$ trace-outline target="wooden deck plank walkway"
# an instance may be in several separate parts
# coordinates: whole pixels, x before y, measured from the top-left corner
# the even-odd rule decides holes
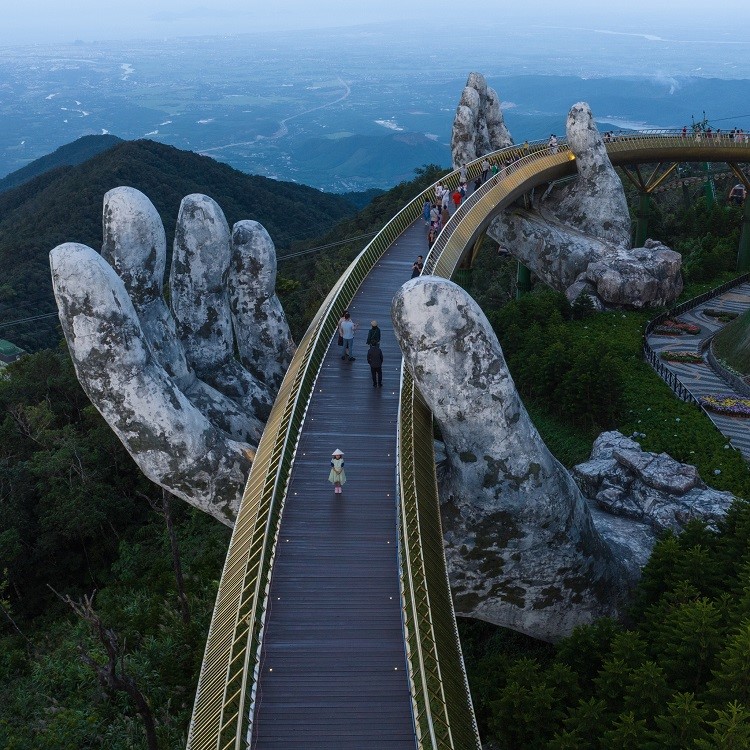
[[[425,225],[420,219],[401,235],[366,278],[349,308],[359,328],[354,341],[355,362],[343,361],[334,336],[320,372],[299,443],[282,522],[272,578],[261,657],[251,744],[252,750],[413,750],[416,746],[404,646],[398,568],[396,485],[396,432],[401,354],[390,323],[390,303],[395,292],[410,276],[414,257],[427,254]],[[373,388],[365,343],[371,319],[377,320],[382,331],[383,388]],[[342,495],[335,495],[327,479],[333,449],[343,450],[348,481]]]

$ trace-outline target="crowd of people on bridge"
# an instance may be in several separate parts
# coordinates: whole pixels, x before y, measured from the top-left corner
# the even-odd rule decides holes
[[[440,231],[450,218],[450,208],[451,202],[456,209],[466,194],[467,186],[464,177],[466,173],[466,168],[462,167],[459,186],[453,192],[440,182],[435,186],[434,199],[425,198],[422,215],[427,229],[427,237],[428,249],[432,247]],[[488,162],[487,167],[488,174],[490,168]]]
[[[694,127],[694,138],[699,141],[702,140],[719,142],[742,143],[748,142],[748,134],[745,133],[742,128],[733,128],[729,131],[722,131],[720,128],[715,130],[709,126],[705,127]],[[683,137],[687,137],[688,129],[684,125],[682,131]]]

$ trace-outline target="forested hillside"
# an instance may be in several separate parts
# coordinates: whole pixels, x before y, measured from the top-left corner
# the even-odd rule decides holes
[[[62,146],[51,153],[37,159],[0,179],[0,193],[27,182],[51,170],[64,166],[74,166],[83,162],[121,142],[122,138],[109,134],[84,136],[68,144]]]
[[[91,665],[107,665],[107,655],[95,631],[51,590],[78,603],[96,591],[92,609],[116,638],[121,668],[147,700],[160,749],[183,748],[208,624],[229,535],[222,525],[177,500],[164,505],[161,492],[145,479],[78,386],[65,346],[20,359],[0,382],[0,685],[0,747],[18,750],[85,748],[128,750],[145,748],[143,714],[125,693],[102,688]],[[508,750],[743,750],[750,745],[750,506],[743,499],[718,529],[693,524],[679,539],[668,535],[657,545],[626,623],[603,622],[579,630],[557,647],[479,622],[459,623],[472,693],[483,740],[488,748]],[[584,460],[602,428],[640,434],[642,447],[696,464],[707,483],[750,499],[750,469],[700,411],[678,400],[641,357],[641,335],[649,314],[616,311],[597,315],[540,286],[515,302],[515,261],[498,256],[496,246],[487,241],[467,285],[496,330],[520,394],[549,447],[566,466]],[[410,198],[442,174],[432,165],[317,238],[282,246],[278,287],[297,337],[340,273],[376,230]],[[685,253],[689,297],[726,280],[734,259],[740,211],[699,202],[695,207],[658,212],[655,235]],[[170,204],[156,204],[171,228],[183,187],[171,191],[176,172],[160,178],[161,154],[144,141],[134,145],[152,186],[169,183]],[[101,193],[86,199],[97,206],[89,231],[98,233]],[[233,222],[232,206],[208,187],[201,190],[218,199]],[[303,245],[329,246],[305,255]],[[48,201],[58,217],[66,210]],[[157,191],[135,184],[151,196]]]
[[[77,166],[57,168],[0,195],[0,323],[55,312],[48,262],[49,251],[57,244],[68,241],[82,242],[98,249],[102,242],[101,217],[103,195],[110,189],[123,184],[142,190],[152,201],[163,219],[170,249],[180,201],[187,193],[206,193],[222,206],[230,226],[239,219],[256,219],[266,227],[280,251],[297,241],[319,236],[339,221],[355,213],[356,207],[344,198],[304,186],[245,174],[212,159],[147,140],[121,143]],[[0,336],[29,351],[56,345],[59,339],[57,319],[53,316],[29,324],[0,328]]]

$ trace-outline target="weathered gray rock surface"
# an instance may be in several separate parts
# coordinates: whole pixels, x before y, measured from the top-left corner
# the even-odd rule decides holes
[[[462,92],[454,119],[451,141],[452,162],[455,169],[495,150],[511,145],[513,141],[505,125],[498,94],[487,83],[481,74],[473,72],[469,74],[466,85]]]
[[[278,390],[294,353],[294,346],[284,312],[275,290],[277,270],[275,247],[270,236],[263,226],[256,221],[244,220],[234,225],[232,235],[233,256],[229,271],[230,304],[238,348],[242,364],[257,380],[264,383],[273,394]],[[247,321],[252,321],[254,326],[247,326]]]
[[[108,192],[104,202],[104,241],[102,255],[83,245],[66,242],[49,253],[53,284],[63,328],[80,383],[148,478],[227,524],[233,522],[263,422],[293,347],[281,308],[273,292],[275,257],[270,237],[254,222],[236,224],[234,243],[220,207],[208,197],[194,194],[183,199],[177,226],[170,284],[171,310],[161,296],[166,259],[165,234],[158,214],[148,199],[136,189],[124,187]],[[232,357],[235,331],[240,335],[239,352],[255,366],[251,373]],[[270,371],[266,382],[264,366]]]
[[[637,442],[614,431],[601,434],[594,443],[590,460],[573,468],[573,475],[584,494],[600,508],[610,514],[636,520],[649,526],[657,532],[672,531],[679,533],[688,521],[698,519],[712,525],[724,518],[735,497],[730,493],[709,488],[701,479],[695,466],[678,462],[665,453],[655,454],[643,451]]]
[[[682,291],[681,256],[660,243],[649,239],[643,248],[630,249],[630,219],[623,187],[610,161],[587,104],[579,103],[572,107],[567,119],[566,132],[569,145],[576,158],[578,178],[562,187],[537,197],[531,210],[512,208],[497,217],[490,225],[488,234],[527,266],[547,284],[565,293],[571,301],[583,291],[607,306],[639,308],[669,305]]]
[[[395,296],[391,315],[407,367],[441,427],[444,442],[435,446],[445,548],[456,611],[554,642],[575,627],[603,615],[618,616],[661,531],[681,531],[689,520],[696,518],[712,524],[724,517],[735,496],[706,487],[694,466],[679,463],[667,455],[644,452],[638,443],[617,432],[602,433],[594,444],[590,460],[569,473],[551,456],[525,411],[506,366],[499,343],[481,310],[460,287],[441,278],[425,276],[407,282]]]
[[[394,299],[391,318],[409,370],[440,424],[448,458],[440,487],[447,559],[457,612],[483,619],[547,640],[557,640],[577,626],[605,615],[616,615],[634,579],[596,530],[588,505],[569,473],[551,456],[523,407],[492,329],[476,303],[456,284],[436,277],[422,277],[406,282]]]

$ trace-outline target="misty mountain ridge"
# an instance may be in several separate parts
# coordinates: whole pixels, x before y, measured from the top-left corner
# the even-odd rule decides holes
[[[77,165],[121,142],[122,138],[109,134],[103,135],[89,135],[83,136],[71,143],[63,145],[50,154],[43,156],[0,180],[0,193],[18,186],[57,167]]]

